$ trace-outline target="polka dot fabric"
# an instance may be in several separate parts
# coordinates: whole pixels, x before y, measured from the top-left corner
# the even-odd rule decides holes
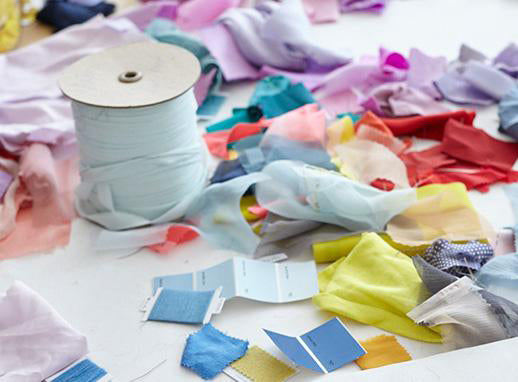
[[[473,241],[463,244],[457,244],[451,243],[447,240],[443,239],[438,239],[427,249],[423,255],[424,260],[430,264],[441,270],[458,277],[470,276],[479,270],[493,255],[493,248],[488,244],[481,243],[477,241]]]

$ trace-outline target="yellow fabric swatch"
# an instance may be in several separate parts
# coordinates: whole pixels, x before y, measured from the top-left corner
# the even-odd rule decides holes
[[[360,341],[360,343],[367,353],[355,361],[361,369],[369,369],[407,361],[413,360],[406,350],[397,340],[395,336],[383,335],[378,335],[380,336],[373,337],[364,341]]]
[[[19,39],[21,26],[20,25],[20,13],[18,4],[16,0],[0,0],[0,52],[4,52],[13,49],[17,44]]]
[[[322,309],[398,334],[418,340],[437,343],[442,341],[438,328],[432,329],[418,325],[405,315],[422,301],[423,284],[410,257],[391,247],[381,237],[374,233],[363,233],[359,242],[347,256],[340,259],[319,273],[318,278],[320,293],[313,297],[313,302]]]
[[[451,183],[447,184],[433,184],[417,188],[417,202],[391,220],[387,226],[387,232],[395,242],[411,245],[419,245],[428,244],[439,238],[447,239],[451,241],[466,240],[489,239],[492,233],[485,221],[478,215],[469,198],[465,185],[461,183]]]
[[[257,346],[252,346],[243,357],[231,364],[232,367],[245,376],[255,382],[282,382],[297,373],[295,369],[271,355]]]
[[[348,115],[342,118],[335,121],[331,123],[327,130],[328,140],[327,148],[331,155],[334,154],[334,147],[339,144],[344,143],[352,139],[355,135],[354,124],[352,120]]]
[[[246,195],[241,198],[240,202],[240,206],[241,212],[247,222],[254,222],[260,219],[259,218],[259,217],[249,211],[248,208],[258,203],[254,195]]]

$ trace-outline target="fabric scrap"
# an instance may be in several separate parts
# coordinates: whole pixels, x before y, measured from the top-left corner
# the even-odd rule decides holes
[[[228,336],[215,328],[210,324],[206,324],[198,331],[190,335],[187,340],[182,357],[181,365],[190,369],[205,380],[212,379],[222,372],[224,368],[244,355],[248,348],[248,342]]]
[[[397,340],[395,336],[383,335],[379,335],[360,342],[363,347],[367,352],[367,353],[355,361],[358,366],[363,370],[380,367],[388,365],[413,360],[406,350]]]
[[[476,275],[476,282],[487,291],[518,304],[518,294],[516,286],[518,285],[518,253],[512,253],[505,255],[496,257],[485,264]]]
[[[297,370],[273,356],[259,347],[257,346],[252,346],[243,357],[231,364],[231,367],[235,369],[243,375],[255,382],[282,382],[296,374]]]
[[[499,131],[512,137],[516,140],[518,140],[518,87],[516,87],[505,95],[500,101],[499,106],[498,114],[500,121],[500,126]]]
[[[46,2],[44,7],[37,13],[37,20],[53,27],[57,31],[59,31],[70,26],[83,23],[99,14],[106,16],[111,15],[115,10],[115,5],[103,1],[91,6],[87,6],[73,2],[64,0],[52,0]]]
[[[0,348],[0,369],[2,373],[2,379],[9,381],[40,382],[85,356],[88,351],[86,338],[74,329],[38,294],[20,281],[15,281],[3,296],[0,296],[0,337],[2,341]]]
[[[75,365],[71,368],[67,370],[56,378],[51,381],[54,382],[75,382],[79,381],[90,382],[94,382],[100,380],[108,374],[105,370],[100,367],[90,360],[86,359]]]
[[[216,291],[195,291],[167,289],[161,289],[157,298],[148,316],[148,320],[152,321],[173,322],[196,324],[203,323],[211,302]]]
[[[194,228],[186,225],[176,224],[168,228],[164,242],[148,245],[147,248],[156,253],[162,254],[166,254],[170,252],[174,248],[179,245],[193,240],[200,236],[200,233]]]
[[[428,328],[417,325],[405,315],[417,306],[422,298],[421,294],[422,282],[410,258],[390,246],[374,233],[364,233],[361,239],[348,256],[340,259],[319,273],[319,283],[320,293],[313,297],[313,302],[320,308],[355,320],[370,325],[411,338],[427,342],[441,342],[441,336]]]

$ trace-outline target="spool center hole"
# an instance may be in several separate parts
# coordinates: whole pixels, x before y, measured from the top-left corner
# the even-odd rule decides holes
[[[130,83],[139,81],[142,77],[143,75],[141,72],[129,70],[131,71],[122,72],[119,76],[119,82]]]
[[[137,76],[137,73],[133,71],[129,71],[131,72],[126,72],[125,75],[126,78],[133,78]]]

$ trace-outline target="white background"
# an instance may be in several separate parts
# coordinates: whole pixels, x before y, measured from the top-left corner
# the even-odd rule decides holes
[[[73,326],[87,336],[92,358],[120,381],[128,381],[145,372],[162,360],[167,360],[141,381],[192,381],[201,380],[197,375],[179,365],[186,337],[200,327],[187,325],[149,322],[142,325],[138,309],[151,290],[151,280],[154,276],[195,271],[217,263],[231,256],[229,252],[212,249],[200,241],[183,246],[167,256],[158,256],[144,250],[133,256],[122,258],[116,253],[96,253],[92,246],[100,228],[78,218],[74,223],[71,242],[67,249],[55,250],[52,254],[33,256],[0,262],[0,293],[16,279],[23,281],[43,296]],[[455,58],[461,43],[467,43],[492,57],[509,43],[518,39],[518,0],[409,0],[390,2],[382,15],[352,14],[342,16],[338,23],[315,26],[315,37],[322,45],[351,52],[356,56],[363,54],[375,54],[380,45],[406,54],[411,47],[417,47],[431,55],[444,55],[450,60]],[[518,340],[511,340],[483,347],[445,354],[423,360],[363,372],[353,363],[328,375],[321,375],[304,369],[293,380],[344,381],[366,380],[373,381],[462,381],[486,381],[490,378],[506,381],[518,381],[518,370],[512,354],[518,354]],[[248,340],[281,357],[280,353],[263,332],[264,328],[290,335],[300,335],[333,316],[319,310],[309,301],[278,305],[262,303],[237,298],[226,303],[222,313],[213,317],[211,324],[230,335]],[[496,185],[489,194],[470,193],[477,208],[497,228],[514,224],[510,206],[500,187]],[[250,83],[228,86],[223,89],[230,97],[218,118],[226,118],[232,107],[245,106],[254,85]],[[442,345],[432,345],[397,336],[415,360],[442,352]],[[474,123],[498,138],[496,106],[480,112]],[[343,320],[359,340],[384,333],[379,329]],[[311,259],[310,253],[298,256],[294,261]],[[230,380],[226,375],[220,375],[216,381]]]

